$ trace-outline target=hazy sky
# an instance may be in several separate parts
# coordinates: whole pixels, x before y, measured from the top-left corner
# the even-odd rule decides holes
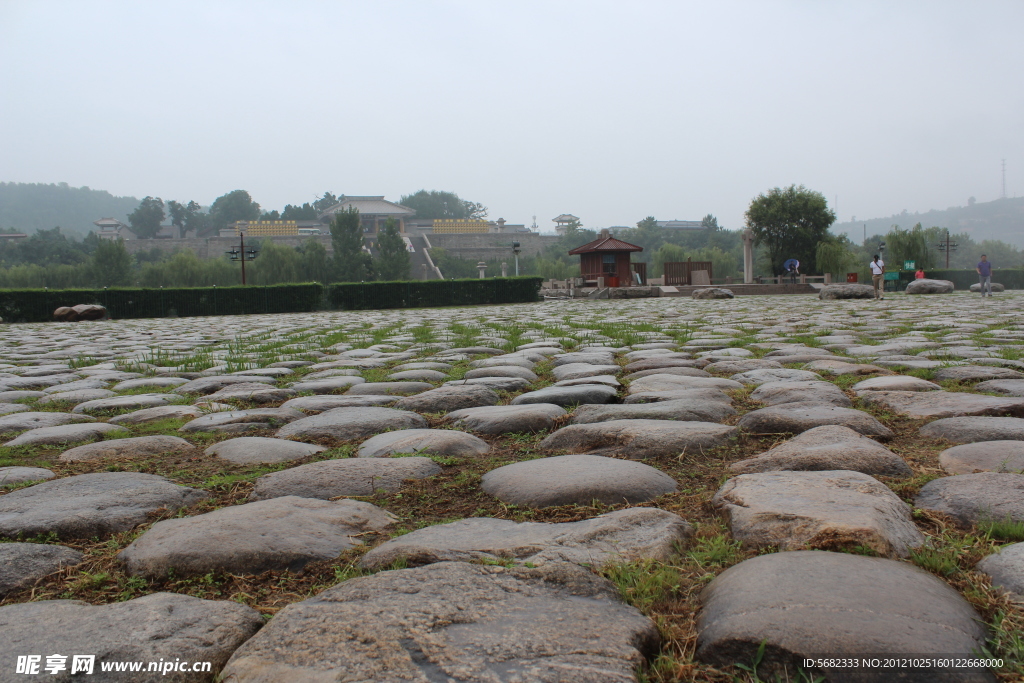
[[[645,216],[693,220],[712,212],[726,228],[738,228],[750,199],[773,186],[803,184],[836,201],[840,220],[874,217],[996,199],[1000,191],[1000,159],[1007,158],[1007,194],[1024,193],[1023,2],[782,2],[413,1],[361,2],[121,2],[0,0],[0,181],[83,184],[117,194],[209,202],[230,189],[247,189],[266,210],[311,200],[323,192],[385,195],[392,200],[421,188],[451,190],[489,207],[491,217],[551,228],[553,216],[570,211],[588,227],[632,224]]]

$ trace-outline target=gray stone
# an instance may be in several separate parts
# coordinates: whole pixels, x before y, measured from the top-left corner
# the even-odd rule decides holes
[[[624,379],[631,382],[641,378],[656,374],[684,376],[691,377],[712,377],[711,373],[699,368],[691,367],[670,367],[666,368],[658,368],[638,371],[627,375]]]
[[[212,683],[231,654],[263,626],[264,620],[256,610],[231,600],[211,601],[174,593],[155,593],[127,601],[95,606],[74,600],[49,600],[10,605],[0,608],[0,629],[7,635],[0,644],[0,659],[12,662],[22,653],[87,653],[95,656],[94,675],[69,676],[72,659],[66,659],[66,669],[57,675],[46,675],[46,679],[63,683],[74,680],[127,681],[146,683]],[[208,673],[146,671],[147,662],[179,662],[210,662],[212,671]],[[142,672],[125,675],[101,672],[102,664],[126,661],[144,662]]]
[[[937,381],[948,380],[966,381],[981,380],[1017,380],[1024,379],[1024,373],[1007,368],[975,365],[965,365],[963,366],[946,367],[936,370],[934,377]]]
[[[300,571],[309,562],[335,559],[343,551],[363,543],[357,536],[384,531],[397,520],[395,516],[369,503],[349,500],[329,501],[291,496],[229,506],[211,512],[190,517],[159,521],[117,555],[131,575],[165,579],[171,571],[176,576],[192,576],[218,572],[245,575],[274,570]]]
[[[915,656],[940,658],[971,657],[985,650],[988,636],[980,616],[959,593],[937,577],[908,563],[847,553],[796,551],[761,555],[742,562],[717,576],[701,594],[702,609],[697,625],[696,659],[720,668],[761,659],[759,673],[762,680],[798,680],[799,669],[817,681],[825,674],[831,682],[897,681],[893,672],[868,669],[857,671],[839,667],[853,658],[870,657],[899,659],[913,652]],[[919,683],[989,683],[995,680],[985,668],[950,668],[941,670],[908,670],[897,680]],[[803,664],[804,658],[828,656],[840,666],[808,670]]]
[[[294,388],[280,388],[258,383],[240,383],[231,385],[206,396],[208,401],[221,402],[230,402],[235,401],[258,404],[275,403],[283,401],[295,396],[298,391]]]
[[[465,379],[469,379],[489,377],[507,377],[518,378],[533,382],[537,380],[538,376],[531,370],[523,367],[515,366],[495,366],[497,367],[478,368],[467,371],[464,376]]]
[[[1001,284],[992,282],[990,285],[990,291],[994,293],[999,292],[1005,291],[1005,286]],[[981,282],[970,285],[969,290],[970,292],[979,293],[981,292]]]
[[[191,421],[179,428],[179,432],[187,432],[241,433],[246,431],[271,429],[306,417],[303,413],[292,408],[279,407],[224,411],[212,413]]]
[[[450,421],[456,428],[483,434],[495,434],[536,432],[550,429],[557,419],[566,415],[566,411],[561,406],[541,403],[535,404],[500,406],[491,406],[463,409],[450,412],[445,417],[445,421]]]
[[[444,383],[443,387],[460,386],[481,386],[496,392],[498,391],[513,392],[524,390],[530,387],[530,381],[521,378],[505,377],[480,377],[469,379],[448,381]]]
[[[5,415],[23,412],[27,412],[31,409],[27,405],[12,403],[0,403],[0,415]]]
[[[704,370],[710,373],[723,373],[732,375],[747,372],[753,370],[774,368],[778,369],[782,369],[782,364],[775,360],[765,359],[756,359],[717,360],[704,367]]]
[[[1006,380],[1000,379],[995,380],[988,380],[980,382],[973,387],[976,391],[993,393],[1011,396],[1024,397],[1024,380],[1018,379],[1010,379]]]
[[[268,367],[264,368],[249,369],[232,373],[231,374],[237,375],[260,376],[277,378],[295,374],[292,369],[280,367]]]
[[[113,391],[123,391],[132,390],[140,388],[148,388],[177,387],[188,383],[189,380],[179,377],[145,377],[147,378],[130,379],[122,381],[113,387]]]
[[[842,360],[823,359],[813,361],[804,365],[803,369],[834,376],[851,375],[861,375],[874,374],[891,375],[892,371],[883,368],[873,364],[847,362]]]
[[[880,555],[906,557],[911,549],[923,544],[924,538],[913,523],[910,507],[883,484],[868,475],[857,472],[838,470],[834,471],[780,471],[743,474],[729,479],[714,496],[712,504],[724,512],[734,538],[747,547],[758,548],[774,546],[782,550],[855,548],[859,546],[870,548]]]
[[[148,521],[151,513],[164,508],[171,511],[190,506],[207,497],[207,492],[174,484],[163,477],[149,474],[124,472],[101,472],[57,479],[14,491],[0,497],[0,535],[10,537],[55,533],[61,539],[86,538],[129,530]]]
[[[415,396],[404,398],[395,403],[394,407],[398,409],[429,413],[450,412],[456,410],[484,406],[492,406],[498,404],[500,400],[497,394],[486,386],[472,385],[463,385],[459,386],[446,386],[424,392]]]
[[[511,405],[542,404],[553,404],[565,407],[580,404],[603,404],[612,401],[617,393],[616,388],[598,384],[589,384],[580,386],[560,387],[548,387],[535,391],[522,394],[516,397],[511,401]]]
[[[802,370],[782,368],[780,369],[759,369],[736,374],[730,377],[731,380],[750,386],[758,386],[765,383],[783,381],[820,381],[820,376],[813,372]]]
[[[348,376],[338,376],[336,377],[318,379],[293,383],[288,387],[294,392],[309,392],[319,395],[326,395],[346,391],[353,386],[367,383],[362,377]],[[383,394],[388,392],[379,392]]]
[[[1008,440],[984,441],[955,446],[939,453],[939,464],[950,474],[967,474],[978,472],[1024,473],[1024,441]]]
[[[9,402],[18,401],[26,399],[33,399],[42,397],[46,395],[44,392],[40,391],[18,390],[14,390],[10,391],[0,391],[0,401]]]
[[[698,359],[656,356],[658,357],[648,358],[632,362],[626,365],[623,370],[628,373],[633,373],[653,369],[676,367],[703,368],[710,363],[705,359]],[[689,354],[679,354],[688,358]]]
[[[720,389],[710,388],[691,388],[668,391],[662,391],[642,392],[626,396],[623,401],[624,404],[639,404],[678,400],[707,401],[731,405],[732,399]]]
[[[345,441],[365,438],[384,431],[399,429],[426,428],[427,424],[424,418],[413,412],[382,407],[354,407],[352,408],[336,408],[291,422],[277,431],[276,436],[280,438],[315,439],[331,439]]]
[[[0,467],[0,487],[30,482],[40,481],[52,479],[56,477],[55,473],[48,469],[36,467],[18,466],[9,466],[7,467]]]
[[[168,405],[144,409],[116,416],[109,419],[107,423],[121,425],[134,425],[151,423],[171,419],[189,420],[203,416],[205,413],[199,407],[180,405]]]
[[[988,441],[1017,440],[1024,440],[1024,419],[1009,417],[956,417],[936,420],[920,428],[919,432],[922,436],[945,439],[954,443],[968,443]]]
[[[843,470],[855,471],[874,476],[906,477],[913,476],[913,471],[902,458],[874,441],[847,427],[835,425],[826,425],[807,430],[768,451],[730,465],[730,470],[737,473],[747,473],[796,470],[810,471]]]
[[[351,386],[346,392],[347,395],[379,395],[383,394],[402,395],[406,395],[417,394],[432,389],[434,385],[424,382],[368,382]]]
[[[81,441],[95,441],[111,434],[127,434],[127,430],[117,425],[95,422],[97,423],[80,423],[32,429],[22,433],[14,439],[5,443],[4,446],[35,445],[52,445],[70,443]]]
[[[102,399],[108,398],[116,396],[115,392],[104,389],[79,389],[65,392],[50,393],[36,401],[37,405],[44,405],[62,402],[75,403],[75,404]],[[7,411],[10,412],[20,412],[18,411]],[[27,409],[27,405],[22,407]]]
[[[642,463],[586,454],[544,458],[518,462],[495,469],[485,474],[481,483],[482,490],[504,502],[532,508],[574,504],[589,505],[596,500],[609,505],[626,503],[633,504],[649,501],[661,495],[674,492],[677,488],[676,481],[661,471]]]
[[[600,375],[616,375],[621,372],[621,368],[617,365],[613,364],[603,365],[583,363],[570,363],[552,368],[552,374],[556,380],[563,380],[585,378]]]
[[[451,370],[454,366],[448,363],[438,362],[413,362],[411,363],[405,363],[394,367],[394,371],[401,371],[422,369],[426,369],[442,371],[446,371]]]
[[[581,378],[562,380],[554,383],[552,386],[560,387],[563,386],[578,386],[590,384],[600,384],[613,387],[620,387],[621,383],[613,376],[609,375],[598,375]]]
[[[345,377],[361,377],[359,369],[346,369],[336,368],[309,373],[303,376],[301,381],[309,381]]]
[[[632,459],[643,459],[665,455],[676,456],[688,452],[693,452],[725,445],[736,433],[736,427],[701,421],[682,421],[655,419],[617,419],[605,421],[570,425],[557,430],[542,441],[538,447],[548,450],[564,450],[589,453],[597,455],[626,457]]]
[[[874,299],[874,290],[871,285],[853,284],[830,284],[819,290],[818,299],[823,300],[854,299]]]
[[[33,585],[39,580],[65,567],[81,564],[83,557],[82,553],[64,546],[35,543],[0,543],[0,599],[13,591]]]
[[[90,416],[56,412],[35,412],[30,411],[10,414],[0,417],[0,433],[6,433],[65,425],[73,423],[90,422],[96,422],[95,418]]]
[[[826,349],[814,347],[810,347],[800,344],[787,345],[782,348],[776,348],[768,352],[765,357],[770,358],[776,358],[785,363],[790,362],[789,359],[794,357],[813,356],[817,357],[832,356],[831,352]]]
[[[473,361],[469,364],[471,368],[485,368],[514,366],[532,369],[537,363],[524,357],[500,356],[502,357]]]
[[[925,278],[914,280],[908,283],[904,293],[909,295],[922,294],[935,294],[950,293],[954,291],[955,287],[953,282],[945,280],[936,280]]]
[[[205,450],[205,455],[214,456],[238,464],[261,464],[286,462],[307,457],[326,450],[326,447],[282,439],[259,437],[238,437],[214,444]]]
[[[443,380],[448,377],[445,373],[438,371],[426,369],[411,370],[396,372],[389,375],[387,379],[391,381],[418,381],[431,382]]]
[[[177,437],[160,435],[128,438],[111,439],[76,447],[63,452],[59,457],[60,461],[71,462],[75,461],[94,460],[104,458],[140,458],[171,453],[175,454],[187,452],[193,450],[194,446],[186,440]]]
[[[722,422],[737,412],[726,403],[722,402],[685,399],[678,399],[661,402],[636,404],[581,405],[573,413],[569,424],[587,424],[612,420],[635,419],[711,422]]]
[[[691,297],[694,299],[731,299],[735,297],[731,290],[723,288],[703,288],[701,289],[696,289],[691,292]]]
[[[581,364],[604,365],[604,366],[615,365],[613,353],[592,351],[590,352],[576,352],[557,355],[552,358],[552,367],[558,367],[571,364]]]
[[[844,407],[851,407],[852,403],[845,393],[833,383],[820,381],[774,381],[763,383],[748,396],[751,400],[773,405],[801,402]]]
[[[980,522],[1005,521],[1024,522],[1024,474],[982,472],[940,478],[927,482],[915,499],[915,507],[946,514],[965,526],[973,525]]]
[[[287,606],[257,635],[237,650],[223,672],[224,679],[239,683],[279,681],[443,681],[450,683],[517,681],[536,683],[626,683],[634,680],[646,657],[656,651],[659,639],[656,625],[634,608],[623,604],[616,588],[609,581],[570,563],[556,563],[536,568],[511,568],[445,561],[418,568],[384,572],[343,582],[312,598]]]
[[[859,410],[834,406],[824,406],[812,403],[787,403],[751,411],[744,415],[737,424],[742,430],[755,434],[799,433],[815,427],[827,425],[839,425],[848,427],[867,436],[874,436],[887,440],[893,437],[893,433],[871,415]]]
[[[327,500],[342,496],[371,496],[377,491],[392,492],[399,491],[405,479],[423,479],[441,472],[440,467],[429,458],[416,456],[396,458],[350,458],[319,461],[264,475],[256,481],[250,500],[263,500],[285,496],[295,496]]]
[[[924,392],[914,391],[866,391],[859,395],[862,400],[870,405],[881,405],[898,414],[917,419],[989,415],[998,416],[1009,415],[1024,418],[1024,397],[1000,397],[961,392],[933,391]]]
[[[401,397],[384,395],[349,396],[329,395],[316,395],[293,398],[283,403],[281,407],[294,409],[310,413],[315,413],[343,407],[372,407],[393,405]]]
[[[374,458],[387,457],[397,454],[426,454],[451,457],[477,457],[487,454],[490,450],[490,444],[477,437],[458,431],[446,429],[409,429],[382,433],[367,440],[359,448],[357,458]]]
[[[728,379],[713,377],[692,377],[662,374],[653,374],[631,382],[629,389],[629,394],[643,393],[659,391],[670,391],[700,388],[714,388],[723,390],[738,389],[744,388],[741,383]]]
[[[993,586],[1017,597],[1018,600],[1024,600],[1024,543],[1015,543],[1000,548],[980,561],[976,566],[977,570],[989,576]]]
[[[595,567],[613,563],[645,560],[670,561],[693,535],[693,528],[679,516],[660,509],[639,507],[619,510],[586,520],[559,524],[525,522],[488,518],[472,518],[424,528],[386,542],[365,554],[358,564],[365,569],[385,569],[397,561],[405,561],[410,567],[448,561],[470,562],[483,560],[497,563],[511,560],[518,564],[543,565],[550,562],[568,562]]]
[[[254,382],[274,385],[275,379],[271,377],[232,375],[217,375],[192,380],[173,389],[174,393],[208,395],[232,384],[247,383]]]
[[[81,414],[98,414],[106,411],[126,409],[139,409],[167,405],[173,400],[180,400],[180,397],[173,394],[158,394],[142,394],[91,400],[78,404],[72,409],[72,413]]]
[[[867,391],[915,391],[920,392],[941,390],[941,386],[929,381],[915,377],[902,375],[891,375],[889,376],[876,377],[859,382],[852,387],[854,392]]]

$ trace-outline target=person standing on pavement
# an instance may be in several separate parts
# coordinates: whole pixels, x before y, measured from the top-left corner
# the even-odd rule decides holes
[[[976,271],[979,274],[981,297],[991,296],[991,280],[992,264],[987,259],[987,255],[982,254],[980,262],[977,264]]]
[[[924,268],[918,268],[918,269],[915,273],[915,279],[925,279],[926,277],[925,273],[923,269]]]
[[[878,255],[874,255],[873,259],[869,266],[871,270],[875,299],[884,299],[883,286],[884,262],[880,259]]]

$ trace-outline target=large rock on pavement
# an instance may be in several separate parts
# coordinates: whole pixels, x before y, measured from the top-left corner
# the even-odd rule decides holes
[[[913,476],[913,471],[902,458],[873,440],[847,427],[836,425],[826,425],[807,430],[766,452],[730,465],[730,470],[736,473],[747,473],[796,470],[809,471],[842,470],[855,471],[874,476],[906,477]]]
[[[854,299],[871,299],[875,296],[873,287],[871,285],[855,284],[831,284],[823,287],[819,292],[818,299],[823,300]]]
[[[719,389],[723,391],[733,389],[742,389],[744,385],[734,380],[714,377],[692,377],[664,374],[654,374],[635,380],[630,385],[628,393],[632,394],[661,391],[671,391],[702,388],[710,388]]]
[[[1024,522],[1024,474],[1015,474],[991,472],[984,472],[945,477],[933,480],[926,484],[915,499],[915,507],[946,514],[965,526],[986,522],[1000,522],[1005,521]]]
[[[531,370],[523,367],[515,366],[496,366],[498,367],[477,368],[467,371],[463,377],[467,379],[494,377],[506,377],[523,379],[532,382],[536,381],[539,377]]]
[[[353,458],[326,460],[307,464],[262,476],[256,482],[250,500],[263,500],[286,496],[294,496],[327,500],[341,496],[371,496],[377,491],[392,492],[399,490],[406,479],[420,479],[432,476],[440,472],[441,468],[429,458],[416,456],[397,458]]]
[[[483,434],[495,434],[537,432],[552,428],[557,419],[566,415],[566,411],[559,405],[539,403],[535,404],[500,406],[490,406],[464,409],[450,412],[444,417],[445,421],[451,422],[456,428]]]
[[[427,428],[426,420],[414,412],[381,407],[366,407],[364,408],[338,408],[326,411],[316,415],[299,419],[286,425],[277,431],[276,436],[280,438],[311,439],[332,439],[344,441],[364,438],[387,430],[421,428]]]
[[[109,424],[126,425],[136,425],[172,419],[180,419],[189,420],[203,416],[205,414],[199,407],[182,405],[168,405],[151,408],[147,408],[113,417],[108,420]]]
[[[55,473],[48,469],[35,467],[10,466],[8,467],[0,467],[0,487],[28,482],[48,480],[56,477]]]
[[[195,448],[191,443],[178,437],[162,435],[149,436],[106,440],[73,448],[63,452],[58,459],[66,462],[92,460],[104,458],[139,458],[172,453],[176,454],[190,451]]]
[[[284,462],[300,459],[327,450],[326,447],[282,439],[259,437],[238,437],[214,444],[205,450],[205,455],[214,456],[238,464],[266,464]]]
[[[994,379],[982,381],[975,385],[974,389],[981,392],[986,392],[999,394],[1009,396],[1024,396],[1024,379]]]
[[[694,299],[731,299],[736,297],[731,290],[724,288],[703,288],[701,289],[696,289],[691,292],[691,297]]]
[[[467,408],[497,405],[500,400],[497,394],[486,386],[469,384],[465,385],[447,386],[429,390],[417,395],[403,398],[394,404],[395,409],[429,413],[449,412]]]
[[[478,437],[459,431],[447,429],[409,429],[388,432],[372,437],[361,444],[356,457],[363,458],[373,458],[388,457],[398,454],[427,454],[450,457],[477,457],[487,454],[490,450],[490,445]]]
[[[96,418],[90,416],[56,412],[39,412],[31,411],[11,414],[0,417],[0,433],[6,433],[65,425],[73,423],[90,422],[95,422]]]
[[[350,396],[346,395],[328,395],[302,396],[288,400],[281,405],[282,408],[290,408],[309,413],[316,413],[343,407],[367,407],[390,406],[399,400],[400,396],[380,395]]]
[[[391,540],[371,550],[360,561],[360,566],[369,569],[383,569],[402,559],[411,567],[447,561],[478,561],[527,563],[538,566],[555,560],[597,567],[607,564],[641,560],[670,561],[693,534],[693,528],[677,515],[655,508],[630,508],[607,513],[588,520],[558,524],[525,522],[488,518],[472,518],[424,528]]]
[[[238,401],[258,404],[275,403],[286,400],[297,395],[297,388],[280,388],[264,384],[247,382],[230,385],[207,396],[207,401],[222,402]]]
[[[155,393],[153,394],[142,394],[123,396],[86,401],[77,405],[72,409],[72,413],[98,414],[107,411],[125,409],[139,409],[167,405],[173,400],[180,400],[180,397],[174,394],[167,394]]]
[[[827,425],[839,425],[848,427],[864,435],[878,437],[886,440],[893,437],[893,433],[868,413],[853,409],[834,406],[823,406],[813,403],[798,403],[782,404],[752,411],[743,416],[738,423],[739,428],[754,434],[799,433],[815,427]]]
[[[912,521],[910,508],[887,487],[870,476],[857,472],[839,471],[781,471],[739,475],[728,480],[714,496],[712,503],[726,514],[733,537],[747,547],[759,548],[775,546],[783,550],[796,550],[808,548],[830,549],[868,547],[880,555],[906,557],[911,548],[920,546],[925,540]]]
[[[614,420],[637,419],[712,422],[720,422],[737,413],[728,403],[690,399],[678,399],[651,403],[594,405],[581,405],[573,412],[570,424],[586,424]]]
[[[668,391],[654,391],[631,394],[624,398],[623,403],[629,405],[681,400],[696,401],[704,401],[731,405],[732,399],[724,391],[714,388],[690,388],[688,389],[679,389]]]
[[[362,543],[358,536],[382,531],[398,520],[395,516],[369,503],[349,500],[331,501],[288,496],[226,507],[202,515],[159,521],[118,555],[131,575],[159,578],[167,577],[172,571],[175,576],[192,576],[218,572],[246,575],[273,570],[299,571],[310,562],[334,559],[342,552]]]
[[[346,395],[404,395],[417,394],[432,389],[434,385],[425,382],[396,381],[398,382],[368,382],[350,386],[346,392]]]
[[[725,445],[737,432],[736,428],[715,423],[696,421],[678,421],[654,419],[620,419],[584,424],[574,424],[561,428],[544,439],[538,446],[543,450],[566,450],[597,455],[626,457],[632,459],[643,459],[665,455],[677,456],[683,453],[699,451]]]
[[[956,443],[969,443],[987,441],[1016,440],[1024,440],[1024,419],[1013,417],[955,417],[936,420],[919,428],[919,434],[931,438],[940,438]]]
[[[953,282],[945,280],[936,280],[925,278],[909,282],[905,291],[906,294],[935,294],[950,293],[954,291],[955,287]]]
[[[217,412],[192,420],[181,427],[178,431],[187,433],[192,432],[236,433],[255,430],[268,430],[304,418],[304,414],[296,409],[280,407],[278,408],[262,408]]]
[[[128,530],[148,521],[150,514],[162,509],[173,511],[190,506],[207,497],[207,492],[174,484],[163,477],[149,474],[126,472],[101,472],[57,479],[14,491],[0,497],[0,535],[14,538],[53,533],[62,539],[87,538]]]
[[[696,655],[703,662],[722,668],[760,659],[759,674],[763,680],[797,680],[800,669],[817,680],[824,674],[832,681],[861,682],[898,680],[888,671],[868,668],[852,674],[849,668],[806,669],[802,661],[810,657],[831,659],[840,665],[854,657],[902,658],[913,652],[913,656],[942,658],[970,657],[986,648],[987,636],[981,617],[955,589],[931,574],[908,563],[853,554],[812,551],[771,553],[749,559],[723,572],[702,591]],[[926,683],[988,683],[995,680],[986,669],[965,667],[926,671],[909,669],[899,680]]]
[[[950,474],[967,474],[978,472],[1024,473],[1024,441],[1002,440],[1000,441],[985,441],[960,445],[942,451],[939,455],[939,464]]]
[[[69,307],[65,306],[55,309],[53,317],[54,321],[67,322],[91,321],[104,319],[108,316],[106,308],[100,305],[92,304],[81,304]]]
[[[745,385],[754,386],[782,381],[806,382],[811,381],[821,381],[820,376],[813,372],[805,370],[782,368],[777,369],[766,368],[764,369],[756,369],[731,375],[730,379]]]
[[[336,392],[340,393],[345,391],[354,385],[366,383],[364,378],[353,376],[338,376],[334,377],[296,382],[288,387],[295,392],[310,392],[317,395],[330,395]],[[406,378],[395,377],[395,379],[401,380]]]
[[[603,404],[612,401],[617,393],[616,388],[601,384],[590,384],[586,385],[558,387],[551,386],[535,391],[522,394],[516,397],[511,401],[511,405],[542,404],[553,404],[564,407],[580,404]]]
[[[900,391],[913,392],[938,391],[943,388],[939,385],[920,378],[904,375],[889,375],[864,380],[852,386],[853,392],[870,391]]]
[[[623,604],[616,588],[609,581],[570,563],[556,563],[536,568],[510,568],[445,561],[418,568],[383,572],[346,581],[312,598],[285,607],[261,632],[236,651],[223,672],[224,679],[239,683],[275,681],[445,681],[451,683],[476,683],[482,681],[529,681],[533,683],[623,683],[636,680],[636,671],[656,649],[659,641],[656,625],[634,608]]]
[[[232,375],[218,375],[194,379],[171,390],[176,394],[194,394],[205,395],[213,393],[231,384],[254,383],[261,383],[269,385],[273,385],[275,381],[274,377]]]
[[[82,562],[83,556],[81,552],[63,546],[37,543],[0,543],[0,599],[18,589],[33,585],[37,581],[65,567],[77,565]]]
[[[583,363],[570,363],[552,368],[552,374],[557,381],[584,378],[601,375],[616,375],[621,372],[621,368],[617,364],[602,365]]]
[[[852,407],[852,402],[841,389],[831,382],[819,381],[775,381],[763,383],[748,396],[751,400],[765,403],[770,406],[788,403],[814,403],[820,405],[829,405],[843,407]]]
[[[51,445],[98,440],[111,434],[118,435],[129,433],[125,428],[113,424],[95,422],[97,423],[80,423],[34,429],[24,432],[14,439],[5,443],[4,446],[37,445]]]
[[[1005,291],[1005,286],[999,283],[994,283],[990,283],[991,292],[1001,292]],[[981,292],[981,282],[970,285],[969,290],[971,292],[977,293]]]
[[[1007,415],[1024,418],[1024,397],[1000,397],[961,392],[935,391],[924,392],[914,391],[869,391],[862,394],[861,398],[870,405],[881,405],[901,415],[916,419],[953,417],[960,416],[1000,416]]]
[[[492,470],[483,476],[481,486],[484,491],[504,502],[527,507],[541,507],[574,504],[588,505],[596,500],[606,504],[634,504],[648,501],[677,489],[675,480],[659,470],[641,463],[593,455],[583,454],[544,458],[514,463]]]
[[[1011,545],[1004,546],[986,557],[977,564],[976,569],[989,576],[994,587],[1015,595],[1018,600],[1024,600],[1024,543],[1016,543]]]
[[[56,676],[46,675],[47,679],[56,681],[85,680],[115,681],[187,683],[212,682],[232,653],[263,626],[264,620],[256,610],[234,601],[211,601],[175,593],[155,593],[127,601],[95,606],[73,600],[48,600],[10,605],[0,608],[0,630],[7,635],[0,643],[0,660],[13,663],[17,656],[26,653],[87,653],[95,656],[94,676],[69,677],[72,659],[66,660],[67,669]],[[124,676],[100,673],[102,664],[123,661],[158,662],[211,662],[210,673],[145,671]]]

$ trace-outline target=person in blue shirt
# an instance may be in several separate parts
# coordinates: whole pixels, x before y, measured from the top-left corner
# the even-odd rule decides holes
[[[991,296],[991,282],[992,264],[987,259],[987,255],[982,254],[980,262],[977,264],[976,271],[979,274],[981,295],[982,297]]]

